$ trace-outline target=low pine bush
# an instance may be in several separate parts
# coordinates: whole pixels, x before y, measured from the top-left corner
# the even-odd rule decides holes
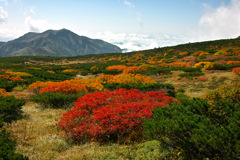
[[[74,94],[66,94],[60,93],[44,92],[44,93],[31,96],[30,99],[33,102],[40,104],[42,107],[47,108],[65,108],[72,107],[74,101],[78,99],[78,98],[83,96],[86,93]]]
[[[26,101],[23,99],[18,99],[13,96],[8,96],[4,97],[0,96],[0,114],[2,114],[4,122],[10,123],[14,120],[16,120],[22,117],[22,111],[21,109],[23,105],[24,105]]]
[[[11,139],[9,133],[10,132],[8,132],[4,129],[0,129],[0,159],[7,160],[28,160],[28,158],[20,154],[15,153],[15,150],[16,144],[15,140]]]
[[[155,139],[161,141],[165,148],[168,148],[177,150],[182,159],[202,159],[206,158],[213,159],[238,159],[240,155],[240,137],[239,133],[240,127],[240,112],[239,103],[234,103],[231,101],[219,102],[215,102],[215,106],[212,110],[207,100],[198,98],[192,100],[184,99],[179,103],[170,104],[170,107],[158,107],[153,110],[153,119],[148,119],[143,123],[145,136],[151,139]]]

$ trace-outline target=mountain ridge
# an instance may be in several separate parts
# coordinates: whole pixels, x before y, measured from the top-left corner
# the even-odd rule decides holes
[[[59,30],[48,30],[41,33],[29,32],[18,38],[4,43],[0,43],[0,57],[11,56],[76,56],[89,54],[112,53],[119,53],[123,51],[117,46],[109,43],[102,40],[96,39],[92,39],[84,36],[80,36],[69,30],[65,29]]]

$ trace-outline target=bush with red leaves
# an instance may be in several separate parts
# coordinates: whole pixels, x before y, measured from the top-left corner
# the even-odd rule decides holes
[[[75,107],[62,115],[58,124],[59,127],[76,140],[84,142],[92,140],[100,142],[114,141],[118,141],[120,142],[127,137],[131,140],[136,140],[136,136],[137,137],[141,136],[142,132],[142,123],[145,118],[152,118],[152,110],[157,107],[161,107],[166,106],[174,101],[174,97],[168,97],[164,91],[158,91],[143,93],[136,89],[127,90],[125,89],[118,89],[114,91],[100,92],[88,94],[78,99],[75,103]]]

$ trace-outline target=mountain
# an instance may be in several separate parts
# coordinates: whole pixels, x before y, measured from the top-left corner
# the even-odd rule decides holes
[[[2,45],[6,42],[0,42],[0,48],[1,46]]]
[[[14,40],[8,42],[2,43],[0,41],[0,57],[13,56],[74,56],[90,54],[111,53],[120,53],[123,51],[117,46],[109,43],[102,40],[96,39],[91,39],[87,37],[78,35],[66,29],[59,30],[48,30],[42,33],[38,33],[30,32]]]

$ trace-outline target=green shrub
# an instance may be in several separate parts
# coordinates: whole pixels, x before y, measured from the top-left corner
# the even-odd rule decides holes
[[[156,139],[162,142],[166,148],[171,148],[176,149],[183,159],[202,159],[206,158],[215,159],[235,159],[239,158],[240,152],[240,137],[239,133],[240,127],[240,113],[239,102],[237,105],[231,101],[221,102],[216,103],[214,110],[209,110],[211,107],[206,100],[198,98],[192,100],[186,99],[181,101],[181,104],[177,103],[171,104],[170,107],[159,107],[154,109],[153,112],[154,117],[145,121],[144,126],[144,134],[150,139]]]
[[[11,122],[14,120],[16,120],[22,117],[22,112],[21,108],[25,103],[26,101],[23,99],[18,99],[13,96],[7,96],[5,97],[0,97],[0,114],[2,114],[4,122],[10,123]]]
[[[149,84],[138,84],[122,83],[106,83],[102,85],[104,86],[104,87],[109,90],[113,91],[117,89],[124,88],[129,90],[130,89],[137,89],[141,91],[141,92],[154,91],[159,91],[164,90],[166,91],[168,96],[170,96],[174,97],[175,95],[175,91],[174,87],[170,84],[153,83]]]
[[[13,90],[12,89],[18,85],[19,84],[15,81],[16,82],[12,81],[9,81],[5,79],[0,79],[0,88],[2,88],[9,92]]]
[[[4,129],[0,129],[0,159],[7,160],[28,160],[28,158],[20,154],[14,153],[16,145],[15,140],[11,139],[10,140],[9,132],[8,132]]]
[[[184,77],[188,79],[193,79],[191,78],[196,77],[204,75],[204,73],[200,72],[186,72],[188,73],[183,73],[178,75],[182,78]]]
[[[59,108],[67,108],[72,106],[74,101],[76,100],[80,97],[81,97],[86,93],[75,94],[71,94],[67,95],[67,94],[60,93],[44,92],[44,93],[31,96],[30,99],[32,101],[36,103],[39,103],[42,107]]]
[[[214,104],[215,102],[216,101],[220,99],[224,101],[228,101],[226,100],[230,99],[234,102],[236,103],[240,103],[240,82],[236,82],[226,85],[224,85],[212,91],[208,92],[205,96],[205,97],[208,101],[210,104]]]
[[[212,63],[206,64],[204,67],[204,69],[209,70],[226,70],[226,69],[225,65],[221,64],[222,63],[213,62]]]

